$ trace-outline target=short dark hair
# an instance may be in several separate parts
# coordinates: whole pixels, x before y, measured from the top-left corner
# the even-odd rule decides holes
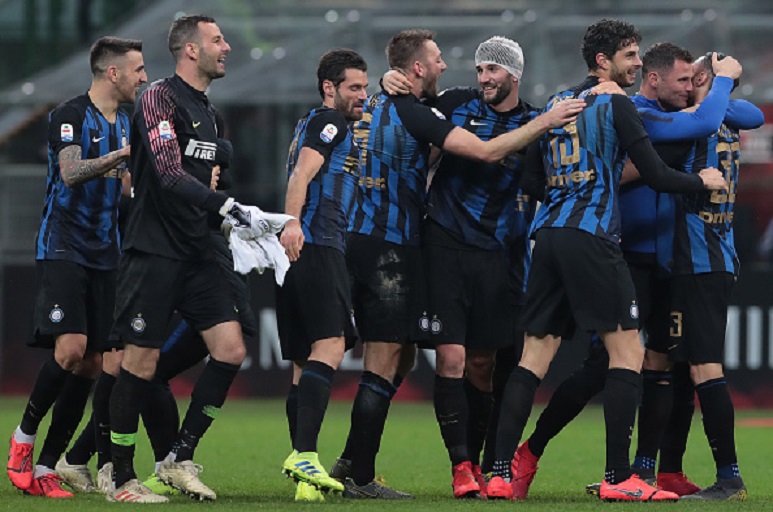
[[[621,49],[631,44],[640,42],[642,38],[635,26],[624,21],[604,18],[588,27],[584,36],[581,49],[582,55],[587,65],[589,70],[594,70],[599,66],[596,62],[596,54],[601,53],[611,58]]]
[[[216,23],[215,19],[205,15],[197,14],[182,16],[174,20],[171,25],[168,36],[168,47],[177,62],[185,45],[190,42],[199,42],[198,23]]]
[[[343,48],[331,50],[324,54],[320,59],[317,70],[318,88],[321,97],[324,99],[323,82],[328,79],[337,87],[344,81],[346,69],[355,69],[367,72],[367,64],[361,55],[350,49]]]
[[[688,50],[674,44],[667,42],[653,44],[644,54],[642,58],[642,72],[645,76],[649,71],[661,72],[668,71],[672,69],[676,61],[682,61],[688,63],[692,63],[694,59]]]
[[[96,76],[104,73],[116,57],[122,56],[131,51],[142,52],[142,41],[138,40],[120,38],[107,36],[97,39],[92,45],[90,49],[90,67],[93,75]]]
[[[417,57],[419,52],[424,52],[424,42],[433,40],[436,34],[430,30],[420,29],[408,29],[400,32],[391,38],[386,48],[386,55],[390,68],[394,68],[406,70]]]

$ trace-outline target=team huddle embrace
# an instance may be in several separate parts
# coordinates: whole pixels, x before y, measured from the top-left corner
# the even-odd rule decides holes
[[[232,150],[222,120],[204,93],[213,80],[223,77],[230,47],[212,17],[184,16],[173,22],[167,43],[176,63],[175,74],[138,91],[147,80],[139,41],[103,37],[92,46],[90,92],[60,105],[50,114],[48,194],[37,245],[38,284],[34,344],[55,350],[41,369],[21,421],[12,435],[7,470],[12,483],[26,493],[54,498],[73,497],[61,484],[82,492],[102,491],[109,501],[161,503],[180,491],[201,500],[216,500],[216,493],[200,480],[194,451],[221,408],[246,352],[244,339],[256,333],[244,276],[234,271],[236,237],[250,241],[246,251],[263,251],[277,270],[276,305],[282,355],[294,368],[286,405],[291,451],[280,468],[296,481],[296,501],[323,501],[329,491],[350,499],[414,499],[374,477],[376,461],[391,399],[414,364],[417,346],[436,350],[433,410],[449,457],[454,498],[525,499],[549,441],[603,390],[607,459],[603,479],[586,490],[605,501],[744,500],[747,494],[736,459],[732,404],[722,368],[727,306],[740,267],[733,243],[733,209],[739,174],[739,130],[759,127],[765,119],[756,105],[729,98],[743,70],[736,59],[711,52],[698,58],[672,43],[656,43],[639,57],[640,33],[629,23],[604,18],[587,28],[580,51],[589,71],[586,80],[555,95],[542,110],[519,98],[525,57],[517,42],[499,35],[481,42],[474,55],[478,87],[438,88],[446,65],[432,31],[402,30],[386,44],[388,67],[379,91],[368,96],[367,62],[353,49],[331,49],[318,61],[317,82],[322,103],[299,120],[289,149],[284,217],[237,203],[227,193]],[[364,365],[344,450],[327,472],[316,448],[335,373],[345,355],[359,340],[364,346]],[[579,330],[594,334],[587,360],[555,392],[531,436],[521,443],[537,389],[562,341]],[[716,482],[701,489],[681,468],[697,394],[716,467]],[[168,381],[208,356],[181,425]],[[139,480],[132,464],[141,415],[157,462],[148,479]],[[38,425],[52,407],[52,422],[36,465],[31,462]],[[93,386],[92,418],[67,452]],[[639,437],[633,464],[628,454],[638,409]],[[119,235],[118,211],[122,193],[130,211]],[[641,91],[630,97],[625,93],[642,70]],[[131,121],[118,105],[137,99]],[[87,465],[97,455],[96,483]]]

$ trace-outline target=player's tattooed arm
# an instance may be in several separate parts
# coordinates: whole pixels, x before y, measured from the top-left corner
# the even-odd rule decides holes
[[[98,158],[85,160],[81,159],[81,147],[76,145],[71,145],[66,147],[59,152],[59,160],[61,176],[66,186],[71,187],[84,183],[104,174],[129,158],[130,154],[130,146],[108,153]]]

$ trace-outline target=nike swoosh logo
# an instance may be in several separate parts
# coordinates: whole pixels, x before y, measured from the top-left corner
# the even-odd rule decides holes
[[[635,498],[639,498],[643,495],[643,491],[639,488],[635,491],[631,491],[614,487],[610,487],[609,489]]]
[[[489,123],[477,121],[475,120],[471,120],[470,123],[473,126],[485,126]]]
[[[194,129],[198,127],[201,123],[202,122],[192,122],[193,127]]]
[[[106,137],[102,136],[104,137],[95,138],[97,137],[92,138],[92,143],[97,143],[104,139]]]

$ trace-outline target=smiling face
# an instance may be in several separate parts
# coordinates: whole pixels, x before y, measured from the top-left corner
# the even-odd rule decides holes
[[[616,52],[611,59],[600,53],[601,57],[606,60],[607,66],[607,78],[617,83],[620,87],[625,88],[632,86],[634,84],[638,70],[642,67],[642,62],[639,56],[639,47],[638,43],[632,43]]]
[[[125,103],[133,103],[140,89],[147,81],[147,77],[143,57],[141,52],[132,50],[125,54],[116,65],[117,79],[115,86],[118,93],[119,101]]]
[[[421,61],[423,65],[424,73],[422,77],[422,97],[433,98],[437,97],[439,92],[438,81],[440,77],[447,67],[441,56],[441,52],[437,44],[431,40],[427,40],[424,44],[424,55]]]
[[[352,121],[362,119],[364,103],[367,99],[367,95],[366,91],[368,84],[367,73],[358,69],[350,69],[345,69],[345,77],[335,90],[334,101],[334,108],[343,113],[347,120]]]
[[[692,64],[681,60],[676,60],[672,68],[662,73],[657,73],[658,77],[655,86],[658,101],[663,108],[667,111],[674,111],[687,108],[693,88],[692,77],[693,79],[693,68]]]
[[[484,102],[494,107],[498,106],[513,92],[516,79],[507,71],[499,65],[490,63],[483,63],[476,67],[478,82],[483,94]]]
[[[214,23],[199,22],[198,25],[199,42],[198,65],[200,72],[211,80],[225,76],[225,61],[228,54],[231,50],[230,46],[225,40],[218,26]]]

